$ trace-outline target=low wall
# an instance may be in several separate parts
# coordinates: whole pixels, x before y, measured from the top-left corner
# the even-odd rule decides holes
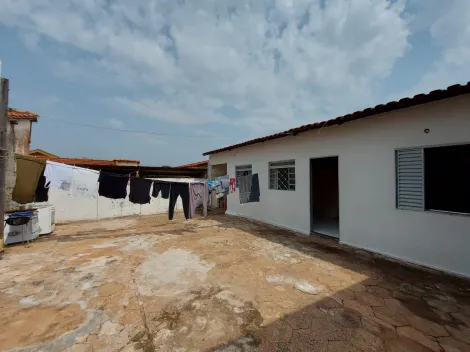
[[[119,199],[115,200],[99,196],[87,198],[78,197],[74,197],[67,192],[56,188],[49,189],[49,199],[48,203],[55,207],[57,223],[84,220],[93,220],[134,215],[150,215],[168,212],[169,200],[161,198],[161,192],[157,198],[151,197],[151,203],[142,205],[132,203],[128,200],[128,196],[124,199]],[[207,181],[204,179],[160,179],[162,180],[180,182],[184,182]],[[180,210],[182,208],[181,198],[178,198],[175,209]],[[129,195],[129,185],[126,193]]]

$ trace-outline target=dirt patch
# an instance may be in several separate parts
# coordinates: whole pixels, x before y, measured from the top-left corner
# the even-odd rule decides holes
[[[262,322],[262,317],[250,302],[243,301],[236,297],[231,291],[210,287],[191,292],[192,299],[176,300],[167,305],[157,317],[153,318],[152,325],[153,342],[156,350],[192,350],[196,345],[201,351],[214,350],[230,347],[230,351],[252,351],[259,345],[259,340],[255,337]]]
[[[21,309],[13,313],[9,311],[2,310],[0,314],[0,346],[4,349],[8,349],[16,347],[22,347],[36,344],[36,343],[48,341],[76,328],[85,321],[87,314],[82,310],[78,304],[71,304],[62,308],[52,307],[40,307]]]
[[[140,294],[147,296],[157,295],[166,296],[170,296],[186,292],[193,286],[198,284],[204,281],[207,274],[213,266],[203,260],[197,255],[185,250],[179,249],[170,249],[160,254],[154,254],[145,262],[141,266],[138,270],[139,275],[138,282],[138,287]]]

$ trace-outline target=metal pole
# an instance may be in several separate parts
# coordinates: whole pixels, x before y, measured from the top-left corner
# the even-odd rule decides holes
[[[0,221],[4,224],[5,196],[5,189],[6,167],[6,159],[8,154],[7,149],[7,123],[8,105],[9,83],[8,79],[0,78]],[[2,251],[3,243],[3,238],[4,226],[1,227],[1,239],[0,252]]]

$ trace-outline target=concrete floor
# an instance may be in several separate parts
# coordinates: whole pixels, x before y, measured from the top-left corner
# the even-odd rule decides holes
[[[312,231],[315,233],[332,237],[338,239],[340,238],[339,227],[339,218],[335,218],[337,219],[326,219],[321,221],[317,221],[313,226]]]
[[[9,247],[0,263],[0,350],[29,351],[175,351],[180,352],[213,351],[238,352],[263,351],[387,351],[391,352],[426,351],[470,351],[470,283],[438,273],[405,266],[374,257],[362,252],[345,249],[331,241],[296,235],[280,229],[232,217],[216,214],[204,219],[168,221],[165,215],[74,223],[58,226],[53,236],[39,239],[29,248],[19,245]]]

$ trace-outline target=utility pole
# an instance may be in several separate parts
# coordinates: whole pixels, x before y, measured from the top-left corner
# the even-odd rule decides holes
[[[8,154],[7,147],[7,124],[9,84],[8,80],[0,77],[0,220],[2,223],[1,229],[0,254],[0,258],[3,253],[3,242],[4,222],[5,200],[5,189],[6,167],[6,159]]]

